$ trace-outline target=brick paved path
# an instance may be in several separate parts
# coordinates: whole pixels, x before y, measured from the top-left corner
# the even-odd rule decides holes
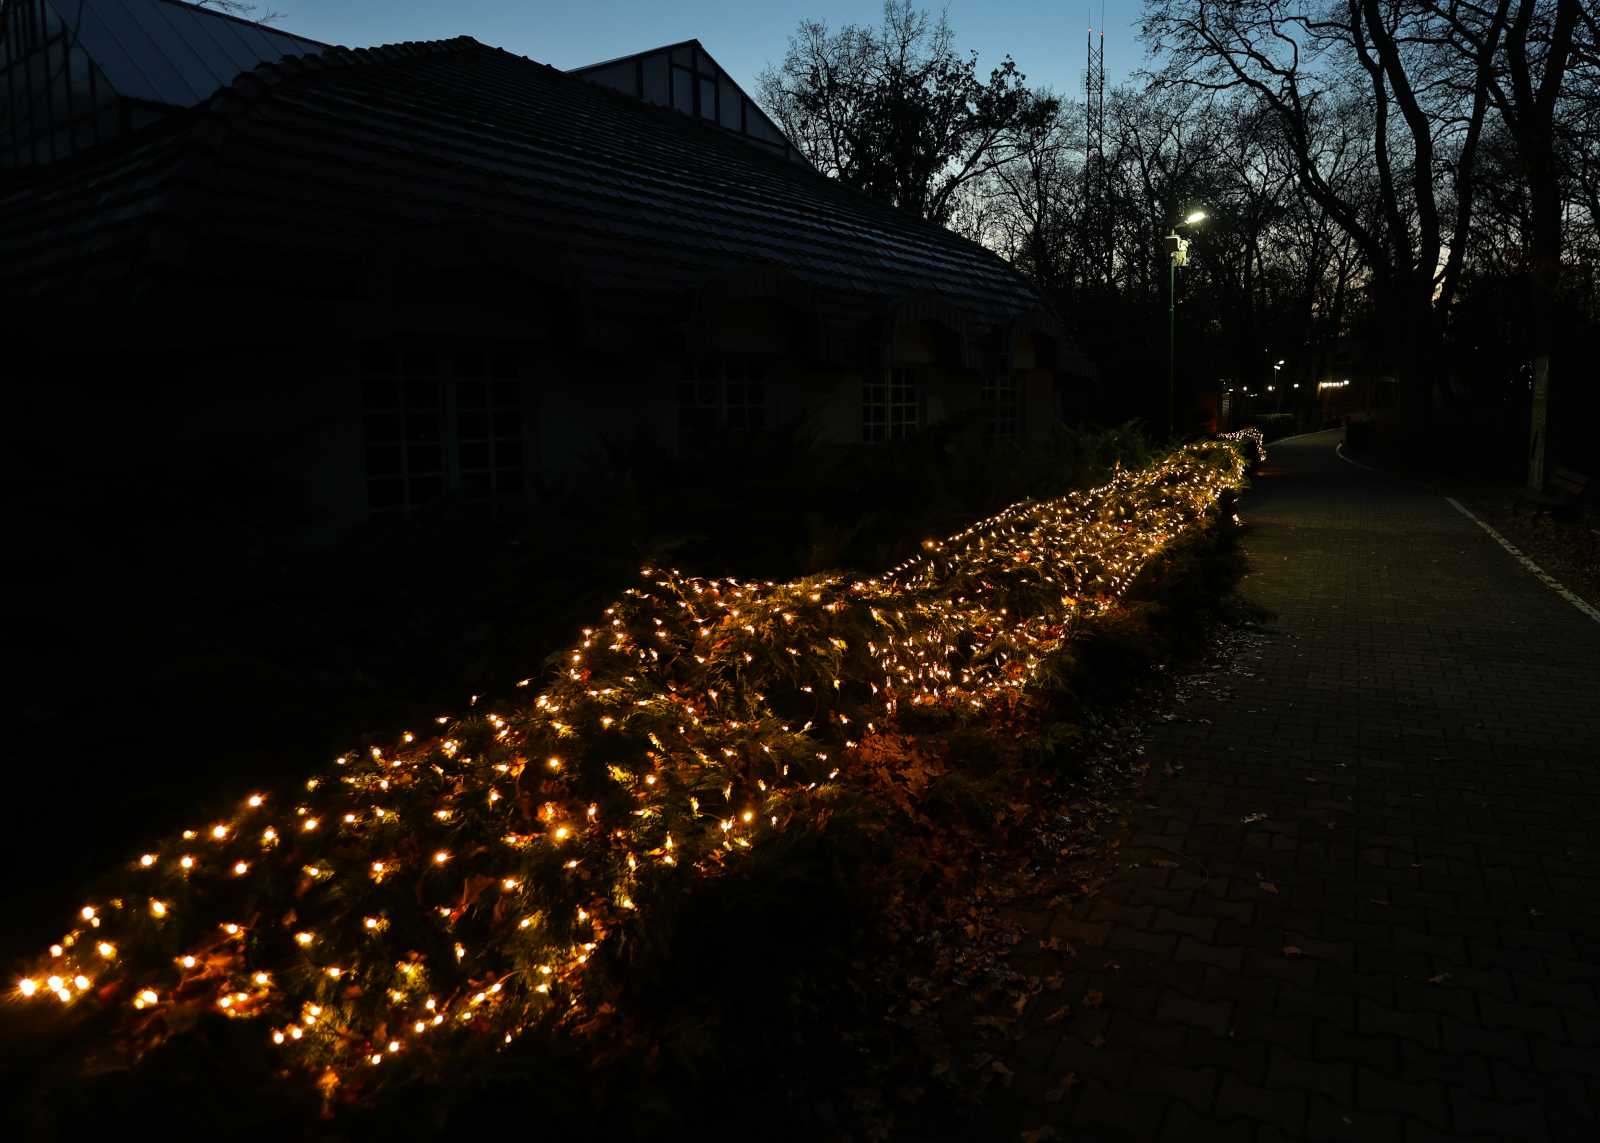
[[[1345,465],[1335,455],[1336,432],[1279,443],[1242,511],[1250,523],[1243,595],[1275,613],[1249,676],[1233,679],[1231,701],[1196,695],[1150,737],[1151,779],[1122,839],[1121,864],[1099,895],[1039,916],[1022,950],[1060,957],[1074,1014],[1051,1025],[1042,997],[1028,1007],[1009,1094],[1018,1127],[1048,1127],[1042,1138],[1435,1140],[1451,1138],[1600,1139],[1600,628],[1543,586],[1440,497]],[[1070,944],[1076,955],[1038,949],[1037,938]]]

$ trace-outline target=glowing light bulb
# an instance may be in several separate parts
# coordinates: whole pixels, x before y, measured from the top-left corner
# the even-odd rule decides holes
[[[36,992],[38,988],[38,984],[35,980],[28,978],[24,978],[18,982],[18,991],[25,997],[32,997]]]

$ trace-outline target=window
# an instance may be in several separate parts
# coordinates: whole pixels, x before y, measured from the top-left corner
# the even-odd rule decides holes
[[[892,368],[884,380],[863,382],[863,441],[870,443],[906,439],[914,435],[921,423],[921,401],[919,391],[909,368]]]
[[[497,506],[521,494],[525,480],[522,387],[518,356],[507,352],[411,350],[399,353],[375,346],[361,355],[360,370],[363,388],[368,506],[375,512],[407,512],[455,493],[464,501]]]
[[[1022,426],[1020,385],[1016,374],[1007,371],[987,376],[982,381],[981,400],[989,421],[991,442],[997,444],[1011,444],[1019,441]]]
[[[760,363],[734,358],[705,358],[690,363],[686,378],[678,384],[678,431],[680,444],[691,445],[701,443],[720,432],[745,432],[763,429],[767,424],[765,370]]]

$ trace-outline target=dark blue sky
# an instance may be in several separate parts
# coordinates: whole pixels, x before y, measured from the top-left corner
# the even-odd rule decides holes
[[[564,69],[668,43],[697,37],[737,81],[753,92],[756,74],[782,57],[790,33],[802,18],[823,18],[834,28],[849,23],[879,23],[882,0],[774,0],[733,4],[711,0],[593,0],[570,2],[499,0],[276,0],[261,7],[283,13],[274,26],[324,41],[354,46],[465,35]],[[980,67],[987,70],[1009,51],[1030,81],[1073,96],[1081,91],[1086,35],[1092,5],[1070,1],[1046,4],[1035,0],[948,0],[948,11],[962,50],[978,50]],[[1107,83],[1115,83],[1141,62],[1142,50],[1135,38],[1140,0],[1105,0]],[[1099,27],[1101,2],[1092,3],[1094,21]],[[937,12],[938,0],[918,6]]]

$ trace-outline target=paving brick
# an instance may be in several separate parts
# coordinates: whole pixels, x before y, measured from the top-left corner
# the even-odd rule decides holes
[[[1138,907],[1121,905],[1104,895],[1095,898],[1090,911],[1090,919],[1095,922],[1109,922],[1135,929],[1148,931],[1155,912],[1154,908],[1149,906]]]
[[[1462,1136],[1485,1135],[1501,1135],[1521,1139],[1548,1138],[1545,1120],[1537,1103],[1530,1102],[1518,1103],[1506,1103],[1481,1097],[1460,1088],[1452,1088],[1449,1093],[1454,1129]]]
[[[1197,963],[1237,972],[1241,967],[1244,950],[1236,947],[1230,948],[1219,947],[1185,936],[1178,941],[1174,955],[1176,961]]]
[[[1223,1074],[1216,1102],[1216,1110],[1219,1115],[1246,1118],[1276,1126],[1293,1136],[1303,1131],[1306,1108],[1306,1096],[1298,1092],[1264,1087],[1244,1082],[1231,1074]]]
[[[1285,984],[1280,987],[1277,1011],[1279,1015],[1303,1019],[1310,1018],[1322,1023],[1333,1024],[1352,1029],[1355,1025],[1355,1000],[1352,996],[1326,992]]]
[[[1499,1059],[1524,1067],[1531,1066],[1531,1058],[1524,1034],[1518,1031],[1485,1028],[1475,1024],[1467,1024],[1447,1016],[1441,1019],[1441,1041],[1444,1051],[1452,1053],[1475,1053],[1491,1059]]]
[[[1462,1086],[1485,1092],[1492,1087],[1492,1079],[1489,1058],[1479,1054],[1453,1050],[1446,1037],[1444,1050],[1438,1051],[1424,1047],[1412,1040],[1399,1040],[1400,1065],[1398,1070],[1374,1066],[1375,1071],[1410,1083],[1438,1083],[1448,1086]]]
[[[1138,953],[1157,958],[1170,957],[1179,939],[1171,933],[1154,933],[1114,923],[1104,946],[1109,949]]]
[[[1399,1143],[1406,1127],[1401,1117],[1392,1114],[1366,1111],[1342,1104],[1335,1104],[1320,1096],[1313,1096],[1310,1101],[1306,1128],[1303,1138],[1314,1141],[1336,1141],[1352,1143]]]
[[[1062,938],[1087,947],[1098,947],[1104,944],[1110,928],[1109,924],[1085,922],[1066,916],[1057,916],[1049,924],[1049,935],[1056,938]]]
[[[1565,1039],[1565,1031],[1559,1011],[1553,1008],[1515,1003],[1506,1003],[1488,995],[1479,998],[1480,1019],[1484,1025],[1493,1028],[1511,1028],[1540,1033],[1553,1040]]]
[[[1161,996],[1156,1009],[1156,1019],[1160,1021],[1187,1025],[1205,1029],[1217,1035],[1224,1035],[1228,1027],[1232,1008],[1228,1001],[1210,1002],[1193,1000],[1169,989]]]
[[[1211,1110],[1218,1085],[1219,1073],[1215,1068],[1184,1068],[1155,1059],[1144,1058],[1135,1061],[1129,1090],[1173,1097],[1201,1112]]]
[[[1218,921],[1211,917],[1185,915],[1163,908],[1158,908],[1150,926],[1153,931],[1175,933],[1202,941],[1210,941],[1213,937]]]
[[[1132,1139],[1149,1139],[1155,1136],[1165,1116],[1168,1099],[1147,1094],[1135,1094],[1120,1087],[1111,1087],[1093,1079],[1084,1082],[1074,1109],[1073,1124],[1089,1128],[1106,1127]],[[1085,1136],[1075,1130],[1072,1135],[1081,1138]]]
[[[1320,1093],[1341,1106],[1348,1106],[1352,1101],[1352,1065],[1339,1061],[1303,1059],[1281,1048],[1275,1047],[1269,1051],[1268,1086],[1301,1089],[1309,1094]]]
[[[1364,998],[1357,1003],[1357,1026],[1362,1034],[1391,1035],[1412,1039],[1428,1047],[1435,1048],[1439,1046],[1438,1016],[1425,1012],[1405,1012],[1378,1005]]]
[[[1420,1119],[1441,1130],[1448,1126],[1444,1086],[1436,1084],[1422,1084],[1399,1081],[1364,1067],[1356,1070],[1356,1104],[1361,1109],[1374,1112],[1390,1112],[1405,1117]]]
[[[1174,1101],[1168,1108],[1160,1137],[1161,1143],[1238,1143],[1241,1136],[1241,1125],[1238,1121],[1220,1120],[1211,1115],[1195,1111],[1186,1104]]]
[[[1285,932],[1285,945],[1299,948],[1302,956],[1321,961],[1328,961],[1349,967],[1353,964],[1354,946],[1352,942],[1322,940],[1304,933]]]
[[[1268,977],[1305,989],[1313,988],[1316,982],[1317,964],[1304,958],[1285,954],[1281,947],[1273,952],[1264,952],[1256,949],[1246,950],[1243,970],[1246,974]]]
[[[1115,1012],[1112,1017],[1106,1034],[1108,1041],[1144,1054],[1164,1059],[1174,1059],[1181,1051],[1185,1041],[1186,1031],[1183,1025],[1157,1023],[1150,1019],[1126,1012]]]
[[[1125,1089],[1133,1059],[1133,1051],[1124,1048],[1105,1045],[1097,1046],[1079,1037],[1076,1029],[1072,1029],[1058,1042],[1050,1067],[1053,1074],[1060,1075],[1071,1071],[1081,1077],[1092,1077],[1119,1089]]]

